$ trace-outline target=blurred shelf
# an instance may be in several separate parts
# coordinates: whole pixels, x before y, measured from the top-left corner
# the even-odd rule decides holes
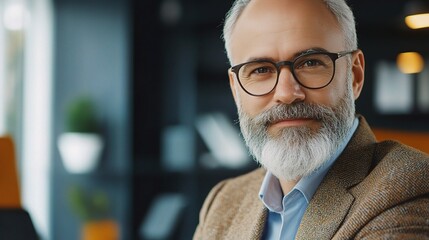
[[[60,172],[56,172],[55,171],[54,176],[60,176],[67,175],[73,179],[74,178],[87,179],[93,179],[112,180],[116,181],[118,180],[125,179],[124,180],[131,177],[133,173],[130,171],[125,170],[105,169],[107,170],[102,169],[98,169],[96,170],[91,172],[85,173],[70,173],[65,170]]]
[[[180,177],[191,176],[199,178],[221,178],[234,177],[251,171],[258,167],[258,166],[255,162],[251,162],[243,168],[235,169],[223,167],[209,168],[197,167],[184,171],[173,171],[167,170],[157,165],[155,161],[147,159],[146,161],[140,160],[135,161],[134,175],[136,176],[149,178],[152,177]]]

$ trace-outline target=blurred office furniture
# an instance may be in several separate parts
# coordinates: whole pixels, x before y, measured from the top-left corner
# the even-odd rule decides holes
[[[17,174],[17,170],[15,157],[14,146],[11,137],[0,137],[0,185],[0,208],[20,208],[21,206],[19,187]]]
[[[186,197],[181,194],[175,193],[167,193],[159,195],[155,198],[151,205],[149,212],[146,216],[140,227],[139,234],[141,239],[151,240],[155,240],[174,239],[174,235],[177,230],[181,216],[186,205]]]
[[[211,188],[221,180],[239,175],[253,169],[256,165],[251,160],[247,166],[245,158],[240,155],[232,161],[224,160],[233,155],[226,151],[236,146],[231,144],[223,152],[217,146],[227,144],[213,135],[209,137],[200,130],[208,131],[223,119],[201,119],[218,112],[223,114],[228,122],[236,128],[239,139],[236,110],[227,75],[228,61],[224,52],[223,42],[220,38],[222,30],[222,20],[231,3],[227,1],[210,0],[204,1],[186,1],[167,0],[163,1],[134,1],[134,79],[132,88],[133,92],[133,172],[133,231],[134,239],[152,239],[162,236],[168,235],[167,239],[191,239],[198,222],[198,213],[205,198]],[[177,220],[156,215],[164,209],[162,195],[173,193],[186,197],[186,205],[177,204],[175,209],[185,214],[177,214]],[[150,227],[160,222],[171,227],[157,230]],[[223,138],[234,131],[222,129]]]
[[[120,231],[119,226],[117,221],[107,219],[105,220],[101,220],[89,221],[85,223],[82,227],[81,236],[81,240],[116,240],[120,239]]]
[[[23,240],[29,240],[38,239],[37,235],[29,215],[21,206],[20,190],[19,186],[17,170],[17,165],[13,141],[10,137],[0,137],[0,213],[0,239]]]
[[[414,132],[402,130],[385,129],[379,128],[374,128],[373,131],[378,141],[387,140],[395,140],[415,148],[420,150],[429,154],[429,132]]]

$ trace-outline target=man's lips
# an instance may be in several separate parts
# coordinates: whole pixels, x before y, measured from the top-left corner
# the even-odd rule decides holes
[[[290,118],[286,119],[283,119],[274,121],[268,125],[271,127],[294,127],[307,125],[314,121],[318,121],[316,119],[312,118]]]

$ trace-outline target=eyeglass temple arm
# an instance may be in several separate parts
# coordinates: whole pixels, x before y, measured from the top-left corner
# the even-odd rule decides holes
[[[353,50],[351,51],[345,51],[337,53],[338,58],[340,58],[346,55],[351,54],[357,51],[358,50]]]

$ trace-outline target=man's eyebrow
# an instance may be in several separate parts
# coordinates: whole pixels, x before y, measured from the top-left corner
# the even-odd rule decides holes
[[[311,48],[307,49],[297,52],[293,55],[292,59],[294,59],[305,54],[316,52],[328,52],[326,49],[318,47],[313,47],[315,48]],[[270,57],[249,57],[246,62],[257,61],[267,61],[276,62],[276,60]]]
[[[310,48],[296,53],[294,56],[294,58],[301,56],[305,54],[316,52],[329,52],[326,49],[318,47],[313,47],[315,48]]]
[[[258,61],[270,61],[274,62],[276,61],[272,58],[268,57],[252,57],[246,60],[248,61],[245,62]]]

